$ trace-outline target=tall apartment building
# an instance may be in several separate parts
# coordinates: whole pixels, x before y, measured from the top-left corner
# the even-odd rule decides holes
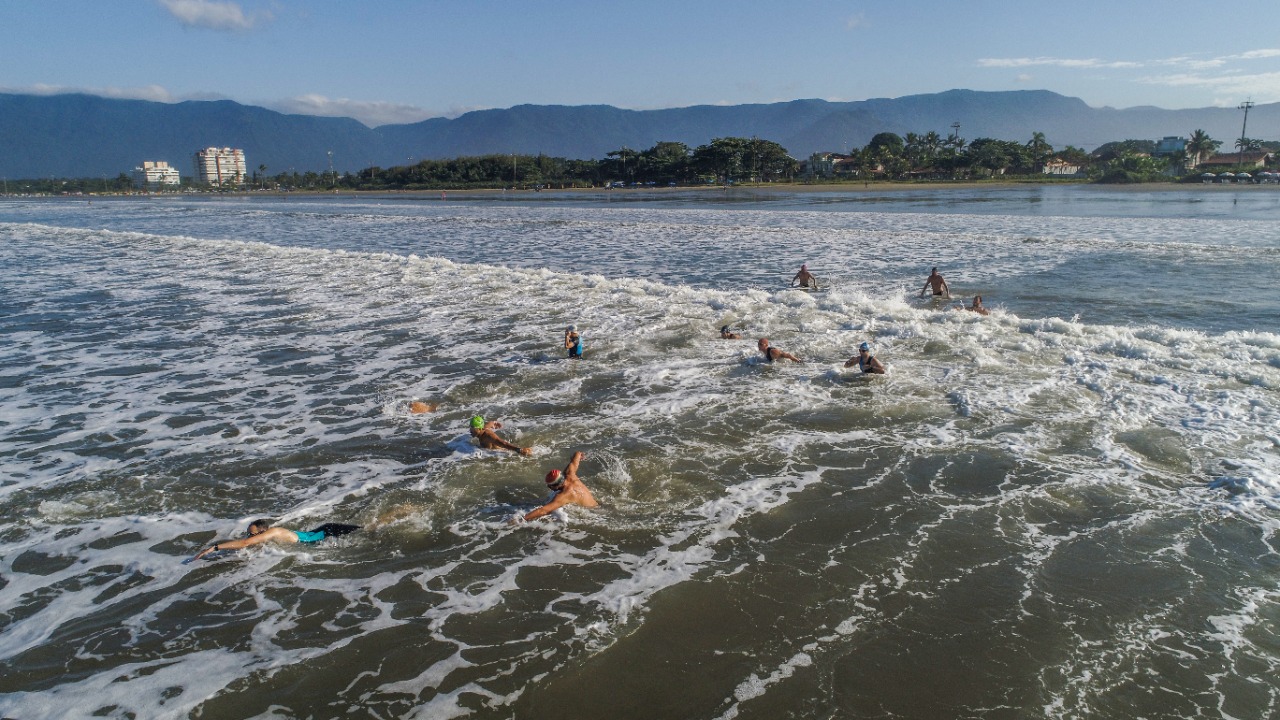
[[[177,169],[172,167],[165,161],[144,161],[141,167],[134,168],[133,179],[136,186],[144,188],[160,185],[169,185],[176,186],[180,184],[180,175]]]
[[[214,185],[233,184],[237,185],[245,183],[248,179],[246,162],[243,150],[238,149],[210,147],[196,152],[194,157],[196,182]]]

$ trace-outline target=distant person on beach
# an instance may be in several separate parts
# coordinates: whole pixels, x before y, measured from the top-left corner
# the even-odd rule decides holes
[[[206,548],[194,556],[191,560],[197,560],[212,552],[235,550],[259,544],[271,542],[283,544],[304,543],[316,543],[330,537],[339,537],[359,530],[362,526],[333,523],[326,523],[309,532],[297,531],[271,526],[272,521],[268,519],[258,519],[249,524],[246,537],[236,540],[221,541]]]
[[[729,325],[724,325],[720,330],[720,339],[727,339],[736,340],[742,338],[741,334],[732,332]]]
[[[938,297],[949,297],[950,293],[949,288],[943,276],[939,274],[936,267],[934,267],[921,290],[919,296],[924,297],[926,291],[931,287],[933,296]]]
[[[419,414],[435,412],[438,407],[438,403],[428,403],[418,400],[410,401],[409,410],[412,414]]]
[[[583,355],[583,343],[581,335],[577,330],[576,325],[570,325],[565,329],[564,344],[570,358],[581,358]]]
[[[989,311],[985,307],[982,302],[982,297],[979,295],[975,295],[971,305],[964,309],[983,315],[989,315]]]
[[[886,370],[880,361],[870,354],[870,347],[868,343],[864,342],[858,348],[859,354],[851,358],[845,363],[845,367],[852,367],[856,365],[864,374],[885,374]]]
[[[801,359],[792,354],[770,345],[770,341],[766,338],[760,338],[758,341],[758,348],[764,355],[766,362],[773,363],[775,360],[784,359],[799,363],[804,363]]]
[[[575,451],[563,471],[556,469],[549,471],[545,477],[546,485],[554,494],[546,503],[522,516],[518,515],[510,520],[511,524],[516,524],[537,519],[567,505],[577,505],[589,508],[598,507],[598,503],[590,491],[577,475],[577,469],[585,454],[580,451]]]
[[[525,456],[532,456],[532,447],[522,448],[499,437],[495,431],[503,426],[499,421],[486,421],[481,415],[471,417],[470,424],[470,436],[476,438],[480,447],[484,449],[513,451]]]
[[[817,288],[817,278],[807,270],[807,263],[802,265],[800,269],[791,282],[791,286],[796,287],[798,282],[799,287],[808,287]]]

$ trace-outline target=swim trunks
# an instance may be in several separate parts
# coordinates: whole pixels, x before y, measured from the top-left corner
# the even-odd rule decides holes
[[[326,523],[309,532],[303,531],[294,531],[300,543],[315,543],[330,537],[337,537],[345,535],[360,529],[361,526],[349,525],[333,523]]]

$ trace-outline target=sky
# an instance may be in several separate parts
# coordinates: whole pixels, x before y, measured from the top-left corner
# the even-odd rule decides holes
[[[1194,108],[1280,102],[1280,0],[817,0],[634,0],[630,2],[550,0],[7,0],[0,2],[0,92],[50,94],[74,92],[166,102],[225,99],[291,113],[352,117],[372,127],[518,105],[608,105],[635,110],[777,102],[814,98],[840,102],[950,91],[1049,90],[1100,107]]]

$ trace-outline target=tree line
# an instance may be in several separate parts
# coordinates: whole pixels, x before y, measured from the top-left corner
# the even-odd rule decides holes
[[[802,165],[778,143],[758,138],[725,137],[694,148],[680,142],[662,141],[647,149],[619,148],[600,159],[584,160],[537,155],[499,154],[423,160],[401,166],[366,168],[354,173],[291,171],[268,175],[266,165],[260,165],[243,184],[249,188],[305,190],[402,190],[600,187],[604,186],[729,184],[743,182],[780,182],[815,179],[980,179],[998,176],[1043,176],[1043,167],[1054,162],[1076,167],[1089,179],[1102,182],[1143,182],[1177,176],[1214,154],[1224,144],[1198,129],[1189,135],[1184,150],[1156,157],[1156,143],[1145,139],[1108,142],[1091,153],[1070,145],[1056,150],[1041,132],[1034,132],[1026,143],[982,137],[968,142],[957,134],[879,132],[865,146],[842,153],[821,153],[808,158],[808,172],[801,175]],[[123,173],[114,178],[6,180],[5,192],[41,194],[124,192],[132,188],[131,178]],[[1237,150],[1280,150],[1280,143],[1241,138],[1235,142]],[[231,185],[214,190],[228,191],[244,189]]]

